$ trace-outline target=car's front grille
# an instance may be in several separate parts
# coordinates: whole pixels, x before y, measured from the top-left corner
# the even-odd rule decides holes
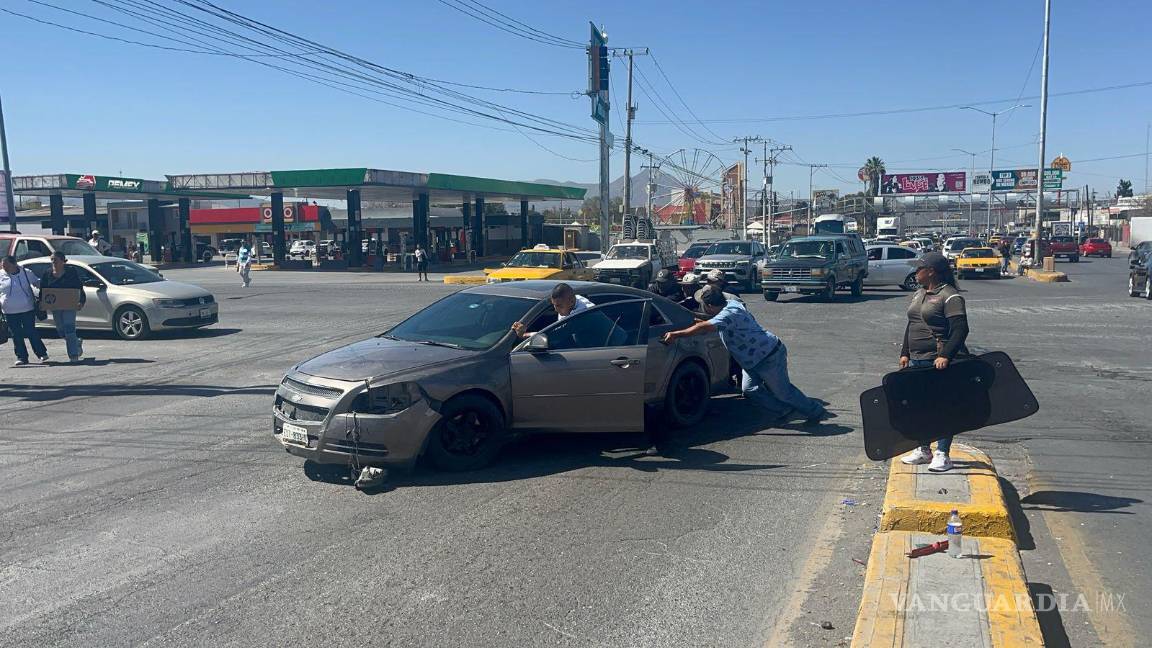
[[[275,406],[278,411],[290,420],[308,422],[320,422],[326,419],[329,413],[329,409],[325,408],[293,403],[277,396]]]
[[[326,387],[304,383],[289,377],[285,377],[283,383],[284,385],[297,392],[304,394],[328,398],[337,398],[343,394],[342,390],[335,388]]]
[[[771,278],[776,279],[810,279],[812,275],[812,268],[771,268]]]

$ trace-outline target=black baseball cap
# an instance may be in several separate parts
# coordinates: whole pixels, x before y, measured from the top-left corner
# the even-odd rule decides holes
[[[947,272],[950,268],[950,264],[947,258],[942,254],[938,252],[929,252],[918,259],[915,264],[916,269],[925,268],[929,268],[939,272]]]

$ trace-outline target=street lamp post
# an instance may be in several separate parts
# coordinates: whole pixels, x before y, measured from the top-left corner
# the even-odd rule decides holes
[[[963,149],[953,148],[952,150],[963,153],[971,157],[970,168],[970,176],[972,179],[972,187],[973,191],[969,195],[968,235],[973,236],[973,216],[975,180],[975,160],[977,153],[971,152]],[[991,184],[988,190],[991,191]]]
[[[990,116],[992,120],[991,144],[989,170],[990,174],[990,181],[986,219],[986,230],[991,230],[991,218],[993,195],[993,190],[995,182],[995,178],[993,177],[996,133],[996,124],[998,116],[1012,111],[1019,108],[1032,107],[1027,104],[1018,104],[1008,108],[994,112],[985,111],[985,110],[971,106],[963,106],[959,109],[966,109],[975,111]]]

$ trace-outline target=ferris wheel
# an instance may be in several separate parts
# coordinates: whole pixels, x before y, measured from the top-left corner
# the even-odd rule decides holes
[[[713,221],[713,207],[721,201],[725,166],[713,153],[700,149],[682,149],[663,158],[659,163],[654,186],[648,189],[653,192],[654,220],[663,224],[680,225],[706,225]]]

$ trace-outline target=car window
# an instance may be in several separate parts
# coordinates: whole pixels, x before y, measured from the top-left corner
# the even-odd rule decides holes
[[[836,253],[839,255],[846,255],[846,249],[843,243],[837,240],[836,245]]]
[[[744,241],[733,241],[731,242],[722,242],[714,244],[706,251],[706,255],[720,255],[724,254],[731,255],[751,255],[751,243]]]
[[[669,324],[668,320],[656,306],[654,301],[650,302],[648,324],[650,328],[662,326]]]
[[[564,257],[565,259],[565,268],[579,268],[583,266],[578,259],[571,253],[565,253]]]
[[[869,248],[867,251],[867,256],[868,260],[878,261],[882,259],[883,253],[884,248],[876,247],[874,248]]]
[[[85,256],[89,255],[96,256],[100,256],[100,252],[84,241],[72,239],[55,239],[53,244],[57,250],[62,252],[67,256]]]
[[[710,245],[705,244],[693,244],[686,249],[681,256],[683,258],[696,259],[703,255]]]
[[[22,267],[29,270],[38,277],[42,277],[46,271],[50,268],[51,264],[46,262],[44,263],[38,263],[22,264]]]
[[[888,259],[910,259],[916,257],[916,253],[912,250],[900,247],[893,247],[888,249]]]
[[[548,335],[549,349],[554,351],[625,346],[633,346],[637,344],[642,321],[644,306],[644,301],[629,301],[602,306],[565,319],[544,331]]]
[[[52,252],[44,242],[31,239],[20,239],[17,243],[14,255],[18,261],[45,256],[50,256]]]
[[[561,255],[553,252],[546,252],[524,251],[516,254],[505,264],[508,267],[542,268],[555,267],[560,267]]]
[[[151,283],[165,281],[159,274],[133,262],[124,260],[116,260],[93,264],[93,270],[102,276],[107,283],[121,286]]]

